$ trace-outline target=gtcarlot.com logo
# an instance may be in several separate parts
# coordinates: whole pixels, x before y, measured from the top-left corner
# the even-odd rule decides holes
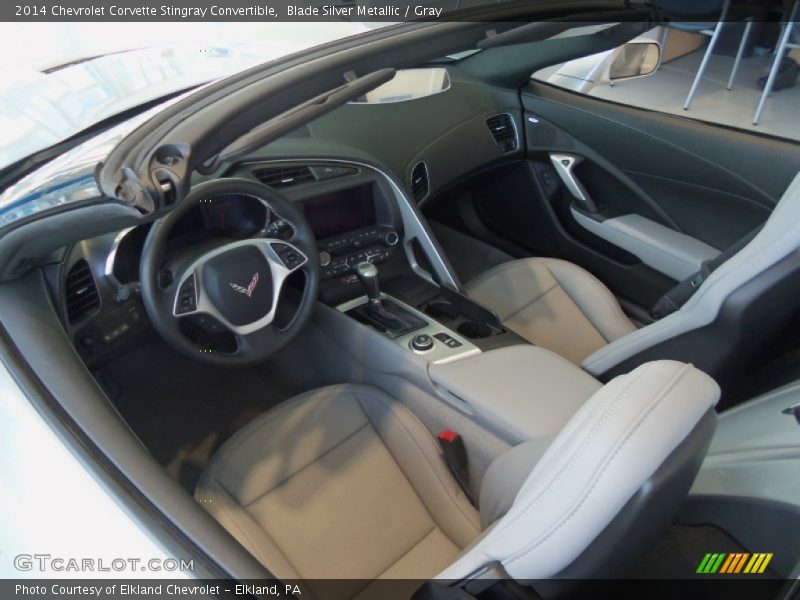
[[[147,559],[132,557],[111,557],[97,558],[81,557],[83,558],[53,556],[49,554],[19,554],[14,557],[13,564],[18,571],[59,572],[123,572],[128,571],[151,572],[185,572],[194,570],[193,560],[169,558],[151,558]]]
[[[763,574],[773,557],[773,553],[706,553],[696,571],[699,574]]]

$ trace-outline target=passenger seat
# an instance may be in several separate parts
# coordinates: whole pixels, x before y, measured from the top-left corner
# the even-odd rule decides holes
[[[494,310],[505,327],[536,345],[550,350],[579,365],[590,355],[610,343],[636,330],[635,326],[624,314],[617,300],[607,287],[583,268],[563,260],[548,258],[527,258],[507,262],[490,269],[470,281],[465,287],[466,293],[476,301]]]

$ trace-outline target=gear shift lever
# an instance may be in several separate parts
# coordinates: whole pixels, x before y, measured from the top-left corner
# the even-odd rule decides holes
[[[396,331],[408,328],[408,323],[398,316],[389,312],[380,299],[380,289],[378,277],[378,270],[377,266],[369,262],[364,261],[357,264],[355,271],[358,278],[365,290],[368,300],[366,311],[367,315],[375,322],[381,326],[391,331]]]
[[[356,269],[356,274],[365,291],[371,305],[377,307],[381,307],[379,282],[378,277],[378,270],[376,266],[369,262],[364,261],[357,264]]]

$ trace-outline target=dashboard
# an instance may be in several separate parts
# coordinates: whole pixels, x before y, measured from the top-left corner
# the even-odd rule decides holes
[[[192,183],[228,176],[256,180],[277,190],[291,201],[300,204],[317,240],[320,266],[320,299],[331,306],[345,302],[361,293],[353,267],[364,259],[380,265],[381,279],[413,272],[424,280],[455,284],[444,260],[437,256],[437,245],[421,222],[417,207],[462,178],[521,157],[521,139],[511,152],[499,145],[488,122],[499,114],[513,120],[513,131],[523,131],[518,95],[511,91],[476,83],[452,71],[449,91],[412,101],[372,106],[346,105],[254,153],[242,161],[196,179]],[[85,241],[71,247],[51,280],[67,332],[86,361],[100,361],[136,332],[150,326],[139,297],[139,261],[151,225],[147,224]],[[292,235],[281,218],[256,199],[239,195],[224,195],[209,199],[183,217],[172,230],[166,252],[221,239],[242,239],[256,235],[278,238]]]

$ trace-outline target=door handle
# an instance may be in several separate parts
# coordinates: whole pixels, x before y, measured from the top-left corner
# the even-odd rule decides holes
[[[570,154],[563,154],[551,153],[550,156],[551,161],[557,173],[567,189],[575,199],[575,203],[584,211],[590,213],[596,213],[598,209],[596,204],[580,181],[576,176],[574,172],[574,168],[583,161],[582,157]]]

